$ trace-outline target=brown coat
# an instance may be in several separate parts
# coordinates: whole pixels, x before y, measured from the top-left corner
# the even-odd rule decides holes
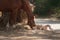
[[[28,16],[28,25],[32,26],[35,25],[34,20],[34,16],[33,16],[31,8],[29,4],[29,0],[0,0],[0,11],[4,11],[2,12],[9,11],[10,13],[10,17],[9,21],[10,25],[16,24],[16,20],[17,16],[18,13],[19,15],[18,10],[23,9],[25,12],[26,10],[26,12]]]

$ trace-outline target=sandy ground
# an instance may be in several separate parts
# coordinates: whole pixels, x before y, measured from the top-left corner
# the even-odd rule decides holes
[[[52,32],[53,31],[49,31],[39,30],[26,30],[22,31],[18,30],[20,31],[12,31],[8,32],[10,31],[4,32],[0,31],[0,40],[59,40],[60,38],[60,33],[56,31]]]

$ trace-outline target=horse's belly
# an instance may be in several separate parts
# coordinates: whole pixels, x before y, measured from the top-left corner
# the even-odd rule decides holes
[[[18,8],[21,4],[19,3],[22,3],[18,0],[17,1],[16,3],[16,0],[0,0],[0,10],[9,9],[13,9]]]

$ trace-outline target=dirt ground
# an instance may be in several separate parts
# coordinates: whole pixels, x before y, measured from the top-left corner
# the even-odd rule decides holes
[[[54,32],[50,31],[38,30],[18,30],[20,31],[16,30],[14,31],[9,31],[3,32],[5,31],[0,31],[0,40],[59,40],[60,38],[60,33],[57,33],[55,30]]]

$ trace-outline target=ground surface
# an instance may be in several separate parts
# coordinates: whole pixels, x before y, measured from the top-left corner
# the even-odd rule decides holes
[[[60,40],[60,30],[56,30],[56,29],[60,29],[60,21],[54,21],[46,19],[37,19],[35,20],[36,24],[41,24],[39,25],[43,24],[42,25],[48,24],[51,25],[52,28],[55,29],[54,32],[50,31],[38,30],[21,30],[9,31],[6,32],[0,31],[0,40]]]
[[[57,31],[53,31],[55,32],[50,31],[38,30],[23,30],[25,31],[20,30],[18,31],[12,31],[8,32],[10,31],[5,32],[1,32],[0,30],[0,40],[41,40],[39,39],[44,40],[59,40],[60,38],[60,33]]]
[[[54,18],[52,19],[49,18],[48,20],[48,18],[42,19],[43,18],[39,19],[41,18],[36,18],[35,21],[36,24],[39,25],[50,25],[52,29],[57,30],[59,29],[60,31],[60,20],[55,20]]]

